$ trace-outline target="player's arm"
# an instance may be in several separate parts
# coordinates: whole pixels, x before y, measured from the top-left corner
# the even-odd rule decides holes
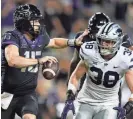
[[[72,60],[71,61],[70,66],[69,77],[68,77],[69,79],[72,73],[75,69],[80,60],[79,53],[76,48],[75,48]]]
[[[75,69],[80,60],[79,53],[80,46],[79,46],[75,48],[72,59],[70,63],[70,69],[68,74],[68,78],[69,79],[72,73]],[[79,37],[83,32],[81,31],[82,32],[78,32],[75,37],[75,39]],[[68,80],[67,85],[68,85],[69,80]]]
[[[9,66],[14,67],[20,68],[24,67],[28,67],[29,66],[38,64],[38,60],[36,59],[30,59],[19,56],[19,50],[17,46],[13,45],[8,45],[5,49],[5,56]]]
[[[50,41],[48,45],[47,46],[47,47],[56,48],[64,48],[68,46],[76,46],[74,45],[79,46],[82,44],[83,37],[88,34],[89,31],[86,29],[83,34],[82,34],[76,39],[72,39],[60,38],[56,38],[50,39]]]
[[[132,94],[131,98],[130,98],[133,102],[133,70],[128,70],[125,75],[125,78],[128,86]]]
[[[76,68],[70,77],[70,79],[68,85],[68,90],[73,90],[71,91],[75,94],[77,90],[78,86],[78,83],[82,76],[87,72],[87,68],[83,60],[81,60],[78,64]]]
[[[131,95],[128,102],[125,104],[124,108],[126,111],[126,115],[130,113],[131,111],[132,109],[133,111],[133,70],[128,70],[125,74],[125,79],[129,88],[131,92]]]
[[[13,44],[6,46],[5,49],[5,56],[9,66],[13,67],[20,68],[26,67],[38,64],[42,64],[44,62],[49,61],[47,60],[55,62],[57,61],[56,58],[52,57],[48,57],[48,56],[38,59],[36,59],[26,58],[19,55],[19,50],[17,46],[15,45],[11,45]]]
[[[51,39],[50,40],[50,41],[48,45],[46,46],[49,48],[58,48],[56,49],[60,48],[64,48],[68,46],[68,39],[64,38],[53,38]]]
[[[129,49],[133,50],[133,46],[130,46]]]
[[[79,79],[86,73],[87,69],[84,63],[85,62],[81,60],[78,64],[76,68],[72,74],[69,81],[67,95],[66,104],[63,110],[61,117],[62,119],[66,119],[67,114],[69,110],[72,110],[73,114],[75,114],[75,107],[73,103],[74,99],[75,99],[75,95],[77,88]]]

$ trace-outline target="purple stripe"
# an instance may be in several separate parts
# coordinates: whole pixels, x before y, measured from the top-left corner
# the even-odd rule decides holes
[[[2,42],[2,45],[8,45],[12,44],[17,46],[18,47],[20,46],[16,43],[12,41],[7,41],[9,42]]]

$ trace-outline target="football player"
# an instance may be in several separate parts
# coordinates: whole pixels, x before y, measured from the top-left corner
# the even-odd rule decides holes
[[[110,22],[110,18],[104,13],[99,12],[95,13],[89,20],[88,25],[89,32],[90,31],[88,35],[84,36],[83,41],[83,42],[96,41],[96,37],[95,36],[99,29],[100,28],[105,24],[109,22]],[[69,75],[70,78],[70,76],[75,69],[80,60],[79,56],[79,52],[80,46],[76,46],[78,47],[75,47],[75,49],[72,60],[71,61]],[[125,47],[129,48],[133,50],[133,40],[131,40],[129,36],[126,34],[124,34],[122,39],[124,40],[122,41],[123,43],[122,45]],[[81,79],[79,87],[78,92],[81,89],[85,79],[85,74],[82,78],[82,81]],[[78,33],[76,33],[78,34],[74,37],[77,38],[84,32],[82,31]]]
[[[121,27],[117,24],[110,22],[101,27],[100,29],[96,36],[96,41],[87,42],[82,45],[80,51],[80,55],[81,59],[76,68],[72,74],[69,81],[68,88],[68,94],[67,98],[66,105],[62,114],[62,119],[66,119],[65,118],[67,114],[68,110],[72,110],[74,114],[75,112],[75,107],[76,109],[76,114],[74,118],[75,119],[115,119],[117,118],[117,111],[115,110],[121,111],[120,115],[118,115],[119,118],[123,119],[133,108],[133,79],[132,81],[133,73],[133,52],[129,49],[122,46],[123,39],[123,35]],[[118,106],[119,102],[119,98],[118,94],[120,85],[120,80],[123,76],[125,73],[125,79],[131,92],[132,93],[130,98],[126,105],[121,109]],[[74,108],[73,102],[75,98],[76,93],[78,86],[78,82],[86,72],[86,76],[85,81],[82,88],[78,94],[77,97],[75,106]],[[69,106],[67,105],[70,104]]]
[[[8,31],[4,34],[2,42],[2,92],[3,94],[8,93],[8,95],[3,95],[2,100],[4,101],[5,97],[9,96],[10,103],[8,100],[8,106],[7,103],[2,103],[2,114],[1,118],[4,119],[13,119],[16,112],[21,118],[26,119],[36,119],[37,112],[38,110],[37,97],[35,91],[35,89],[37,85],[38,67],[42,64],[47,61],[53,62],[57,62],[57,58],[50,56],[46,56],[42,57],[42,51],[43,53],[45,47],[54,48],[63,48],[69,46],[81,45],[82,43],[82,37],[88,33],[87,29],[80,37],[75,40],[76,39],[70,39],[70,40],[63,38],[56,38],[50,39],[46,32],[45,28],[42,22],[41,23],[42,17],[42,16],[39,9],[35,6],[30,4],[26,4],[17,7],[14,13],[14,23],[15,29],[11,31]]]
[[[105,14],[100,12],[95,13],[89,20],[88,23],[88,28],[90,32],[85,37],[84,35],[83,42],[92,41],[96,41],[96,40],[95,36],[99,29],[101,27],[105,24],[109,22],[110,21],[109,17]],[[70,78],[70,76],[76,67],[80,60],[79,56],[79,52],[80,46],[76,46],[78,47],[75,47],[75,49],[72,60],[71,61],[69,75]],[[82,78],[81,82],[80,83],[78,91],[79,90],[80,90],[82,86],[85,79],[85,74]],[[77,33],[77,36],[76,34],[75,39],[79,37],[83,32],[82,30],[81,32]]]

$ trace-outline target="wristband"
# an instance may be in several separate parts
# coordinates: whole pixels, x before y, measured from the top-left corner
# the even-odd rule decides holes
[[[67,45],[71,47],[74,46],[76,46],[76,42],[75,41],[77,40],[73,39],[68,39],[67,41]]]

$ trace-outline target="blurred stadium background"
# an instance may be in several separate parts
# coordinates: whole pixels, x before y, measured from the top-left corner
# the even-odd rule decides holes
[[[5,31],[13,29],[13,13],[16,7],[15,3],[20,1],[27,2],[28,2],[37,6],[41,11],[44,16],[44,22],[46,25],[46,29],[51,38],[54,37],[61,37],[74,38],[75,34],[79,31],[84,30],[88,25],[88,19],[96,12],[103,12],[107,14],[111,19],[113,21],[119,24],[120,24],[124,31],[124,32],[128,33],[131,38],[133,38],[133,0],[1,0],[1,12],[2,14],[1,19],[2,35]],[[57,57],[60,62],[60,71],[56,79],[52,80],[53,81],[44,80],[41,74],[41,68],[39,75],[38,80],[41,85],[37,87],[37,91],[39,92],[39,110],[40,116],[39,114],[38,119],[59,119],[62,110],[64,105],[67,86],[66,88],[67,77],[71,59],[73,54],[73,48],[66,48],[64,49],[59,50],[51,49],[53,50],[47,48],[43,55],[51,55]],[[126,102],[130,93],[128,89],[124,83],[124,87],[123,94],[124,92],[123,104]]]

